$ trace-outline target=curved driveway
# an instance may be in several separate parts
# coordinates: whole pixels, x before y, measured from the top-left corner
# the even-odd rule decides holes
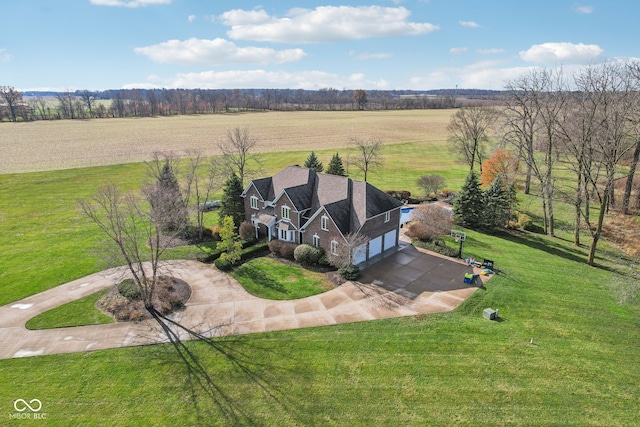
[[[452,310],[478,288],[461,283],[464,272],[471,271],[464,263],[421,251],[409,246],[387,256],[364,270],[360,282],[348,282],[326,293],[291,301],[264,300],[251,295],[236,281],[228,275],[217,270],[214,266],[193,261],[176,261],[165,264],[172,274],[186,281],[192,287],[192,295],[184,310],[173,315],[174,319],[189,328],[210,336],[219,336],[281,330],[404,316]],[[125,276],[126,268],[121,267],[90,275],[13,303],[0,307],[0,359],[48,354],[77,352],[164,342],[166,338],[158,329],[153,320],[136,323],[121,322],[109,324],[33,331],[25,328],[25,323],[37,314],[112,286]]]

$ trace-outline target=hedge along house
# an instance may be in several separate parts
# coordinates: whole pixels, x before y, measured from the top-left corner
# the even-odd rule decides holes
[[[246,219],[254,225],[257,236],[267,236],[269,240],[276,239],[299,244],[303,243],[322,248],[327,253],[337,253],[339,245],[346,244],[345,236],[351,233],[359,233],[367,238],[368,242],[353,250],[353,263],[358,264],[398,245],[400,222],[400,210],[402,203],[367,183],[340,176],[318,173],[310,169],[292,165],[272,176],[251,181],[242,193],[245,205]]]

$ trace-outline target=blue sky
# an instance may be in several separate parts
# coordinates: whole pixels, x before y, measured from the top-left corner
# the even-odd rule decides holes
[[[128,0],[18,0],[3,2],[0,30],[0,84],[23,90],[103,89],[164,87],[169,88],[262,88],[415,89],[462,88],[502,89],[505,81],[533,67],[562,67],[569,71],[581,66],[605,61],[640,57],[637,19],[640,15],[640,2],[633,0],[592,0],[581,2],[558,0],[373,0],[302,1]]]

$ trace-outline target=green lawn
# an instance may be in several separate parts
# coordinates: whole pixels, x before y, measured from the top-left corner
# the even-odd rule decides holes
[[[52,425],[101,425],[106,418],[114,425],[175,425],[177,419],[183,425],[452,425],[587,425],[630,426],[640,422],[639,371],[640,309],[616,304],[607,286],[616,276],[614,264],[602,257],[607,269],[595,269],[584,265],[584,248],[576,249],[563,240],[536,235],[494,237],[470,231],[465,250],[470,256],[494,258],[501,272],[452,313],[217,339],[215,348],[205,343],[189,342],[188,347],[210,375],[209,382],[197,384],[168,345],[0,361],[0,401],[9,404],[18,396],[33,396],[41,399]],[[485,307],[499,308],[502,322],[485,321],[480,314]]]
[[[107,289],[57,307],[40,314],[34,317],[27,322],[26,327],[33,330],[65,327],[91,325],[113,323],[114,319],[100,311],[95,305],[99,298],[110,290]]]
[[[286,300],[302,298],[324,292],[330,288],[323,274],[310,271],[296,265],[286,265],[276,260],[265,257],[249,260],[230,273],[252,295],[262,298],[278,300]]]
[[[161,345],[0,361],[0,416],[9,418],[16,398],[42,400],[47,425],[327,425],[490,425],[627,426],[640,424],[640,350],[640,306],[617,302],[611,289],[625,280],[624,258],[610,245],[602,244],[596,268],[585,265],[587,249],[570,244],[570,230],[560,229],[558,239],[535,234],[491,236],[469,230],[464,255],[493,259],[501,272],[452,313],[221,338],[212,343],[188,342],[186,346],[199,363],[198,369],[188,372],[172,346]],[[103,267],[101,245],[94,228],[78,214],[74,200],[90,193],[111,177],[127,188],[136,188],[143,180],[144,169],[139,165],[119,166],[0,176],[0,305],[94,272]],[[467,172],[444,152],[432,156],[428,147],[415,143],[386,148],[399,151],[388,157],[384,169],[372,177],[372,183],[385,188],[416,190],[414,180],[421,174],[442,172],[448,178],[447,188],[458,188]],[[265,172],[270,173],[293,162],[302,164],[308,152],[297,155],[266,155]],[[535,216],[539,211],[539,198],[522,196],[522,208]],[[501,323],[482,319],[483,308],[500,309]],[[571,220],[559,206],[564,228]],[[331,152],[317,151],[324,162]]]

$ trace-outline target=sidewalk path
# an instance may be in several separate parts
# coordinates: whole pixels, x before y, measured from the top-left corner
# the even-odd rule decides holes
[[[212,336],[253,333],[336,324],[452,310],[476,290],[475,286],[458,286],[454,289],[407,295],[393,290],[398,288],[374,279],[370,284],[348,282],[328,292],[302,299],[286,301],[265,300],[251,295],[232,277],[217,270],[214,266],[193,261],[176,261],[166,263],[172,275],[186,281],[192,287],[192,294],[184,310],[174,314],[174,319],[190,329]],[[13,303],[0,307],[0,359],[51,354],[78,352],[164,342],[166,339],[152,320],[136,323],[120,322],[109,324],[31,331],[24,326],[29,319],[45,311],[112,286],[125,276],[126,268],[119,267],[90,275]],[[380,268],[383,259],[375,267]]]

